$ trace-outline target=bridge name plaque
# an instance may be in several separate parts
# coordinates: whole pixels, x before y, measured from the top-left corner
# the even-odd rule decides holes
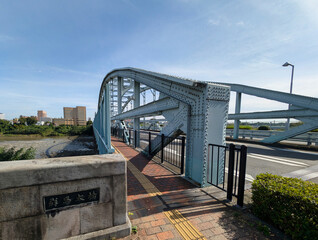
[[[65,208],[72,207],[76,206],[76,205],[89,203],[98,202],[100,198],[100,189],[98,188],[94,188],[96,189],[93,189],[65,194],[58,195],[48,196],[43,197],[44,205],[44,209],[46,213],[50,213],[49,212],[61,210]]]

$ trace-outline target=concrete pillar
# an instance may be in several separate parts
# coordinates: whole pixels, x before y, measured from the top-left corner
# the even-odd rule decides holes
[[[135,81],[134,82],[134,108],[139,107],[140,105],[140,83]],[[134,130],[140,131],[140,118],[134,118]],[[136,141],[136,147],[139,147],[140,145],[140,135],[141,134],[137,133],[135,141]]]
[[[242,93],[240,92],[236,92],[236,99],[235,110],[235,114],[239,114],[241,110],[241,97]],[[234,139],[238,139],[239,135],[239,126],[240,120],[238,119],[237,118],[234,122],[234,130],[233,137]]]

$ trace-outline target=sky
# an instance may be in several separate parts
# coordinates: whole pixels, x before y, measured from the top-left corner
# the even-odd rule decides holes
[[[0,113],[4,113],[7,120],[24,115],[36,115],[38,110],[46,110],[49,117],[63,117],[63,107],[87,106],[87,117],[93,118],[97,108],[99,90],[104,76],[114,68],[133,67],[204,81],[236,83],[281,91],[289,92],[291,68],[281,66],[287,61],[295,65],[293,93],[318,98],[318,2],[314,0],[229,0],[225,1],[213,0],[62,0],[51,1],[43,0],[20,0],[14,1],[0,0]],[[287,105],[243,95],[242,112],[284,109]],[[231,95],[230,113],[234,108],[235,95]]]

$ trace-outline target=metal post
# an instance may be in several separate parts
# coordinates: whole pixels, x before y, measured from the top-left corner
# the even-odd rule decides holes
[[[122,85],[123,79],[120,77],[118,77],[117,80],[117,106],[118,110],[117,112],[118,114],[122,113],[122,87],[123,83]]]
[[[164,161],[164,134],[162,134],[161,137],[161,163],[165,162]]]
[[[149,132],[149,136],[148,141],[149,139],[148,150],[148,154],[150,157],[151,153],[151,132]]]
[[[122,134],[123,142],[125,143],[126,142],[125,139],[124,129],[122,129]]]
[[[235,110],[235,114],[239,114],[241,110],[241,97],[242,93],[240,92],[236,92],[236,101]],[[233,138],[236,139],[238,139],[239,135],[239,126],[240,120],[238,119],[237,118],[234,122]]]
[[[243,207],[244,195],[245,180],[246,168],[247,149],[248,148],[244,145],[242,145],[241,148],[241,154],[239,172],[239,176],[238,189],[238,193],[237,204],[241,207]]]
[[[292,67],[291,79],[290,90],[290,94],[292,94],[293,84],[294,69],[294,65],[287,62],[286,63],[282,65],[285,67],[290,66]],[[285,127],[285,131],[289,130],[290,124],[290,118],[287,118],[286,126]],[[288,105],[288,110],[290,110],[291,106],[291,104]]]
[[[134,146],[136,149],[137,145],[137,140],[136,142],[137,134],[137,130],[134,130]]]
[[[140,83],[136,81],[134,81],[134,108],[136,108],[140,106]],[[137,130],[138,132],[135,136],[135,146],[138,147],[140,146],[140,132],[139,134],[140,126],[140,118],[138,117],[136,118],[134,118],[134,130]]]
[[[235,146],[234,144],[230,144],[229,147],[229,157],[228,174],[227,191],[227,198],[230,202],[232,200],[233,190],[233,182],[234,168],[235,150]]]
[[[181,156],[181,174],[185,173],[184,172],[184,168],[185,154],[185,137],[182,137],[182,141]]]

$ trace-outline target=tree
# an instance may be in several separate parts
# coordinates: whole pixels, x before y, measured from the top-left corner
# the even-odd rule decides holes
[[[19,121],[19,122],[21,125],[25,125],[26,123],[26,118],[22,116],[20,116]]]
[[[88,120],[86,124],[88,126],[93,124],[94,123],[90,120]]]
[[[11,123],[10,122],[10,121],[0,119],[0,132],[4,132],[10,130],[12,127]]]
[[[37,121],[36,117],[32,116],[33,117],[28,117],[26,118],[26,122],[28,126],[33,125],[34,125],[38,122]]]

